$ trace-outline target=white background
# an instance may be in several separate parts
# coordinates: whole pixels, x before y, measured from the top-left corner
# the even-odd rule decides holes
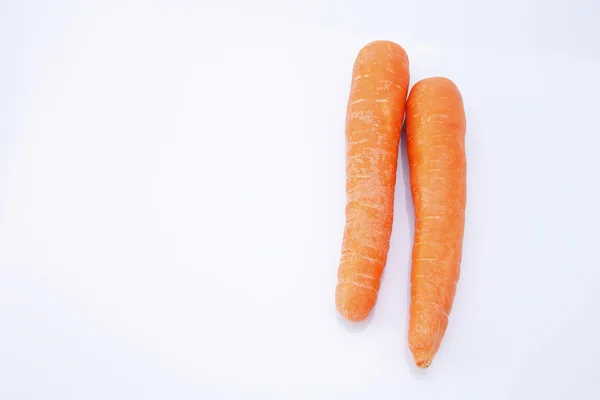
[[[0,399],[330,399],[533,399],[598,398],[600,343],[599,182],[600,33],[597,23],[600,7],[595,1],[406,1],[209,2],[185,0],[96,2],[56,1],[0,1]],[[334,292],[344,218],[344,120],[352,63],[361,46],[374,39],[391,39],[405,46],[411,61],[411,81],[442,74],[454,80],[462,91],[467,111],[468,205],[462,274],[446,337],[432,367],[424,373],[415,369],[407,346],[408,278],[413,218],[405,159],[400,163],[391,251],[374,315],[365,323],[350,327],[335,315]]]

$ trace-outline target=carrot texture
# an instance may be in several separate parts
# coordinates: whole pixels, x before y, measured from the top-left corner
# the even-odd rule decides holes
[[[407,103],[406,128],[411,190],[415,209],[415,230],[412,256],[410,313],[408,341],[411,352],[418,367],[425,368],[429,367],[440,345],[446,330],[460,272],[465,216],[466,194],[466,167],[465,144],[466,121],[461,94],[453,82],[445,78],[429,78],[416,83],[410,93]]]
[[[346,222],[343,236],[342,253],[338,271],[338,283],[336,289],[336,307],[342,316],[351,321],[360,321],[366,319],[376,302],[382,273],[387,260],[392,224],[397,161],[401,129],[409,83],[409,64],[407,54],[400,45],[387,41],[374,41],[361,49],[354,64],[351,88],[347,109],[346,122]]]

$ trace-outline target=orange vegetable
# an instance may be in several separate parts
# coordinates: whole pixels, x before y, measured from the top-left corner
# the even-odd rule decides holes
[[[360,50],[354,65],[346,119],[346,219],[336,293],[336,306],[341,315],[350,321],[360,321],[366,318],[375,304],[382,274],[387,258],[391,233],[399,140],[409,82],[409,64],[407,54],[400,45],[387,41],[376,41],[368,44]]]
[[[418,367],[427,368],[431,363],[440,345],[446,330],[460,272],[465,216],[466,194],[466,168],[465,141],[466,121],[461,94],[453,82],[445,78],[429,78],[416,83],[410,93],[407,103],[406,127],[407,135],[407,150],[410,168],[410,181],[415,210],[415,231],[412,258],[410,315],[409,322],[409,346]]]

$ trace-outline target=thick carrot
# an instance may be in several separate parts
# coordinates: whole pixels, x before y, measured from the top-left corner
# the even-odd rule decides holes
[[[465,141],[466,121],[461,94],[453,82],[445,78],[429,78],[416,83],[410,93],[407,103],[406,128],[407,134],[407,150],[410,168],[410,181],[415,210],[415,232],[412,256],[411,287],[411,296],[408,340],[416,365],[426,369],[431,363],[440,345],[446,330],[460,272],[466,204],[466,168]]]
[[[336,289],[336,306],[341,315],[350,321],[360,321],[366,318],[375,304],[382,274],[387,259],[392,225],[394,196],[399,140],[409,83],[409,64],[407,54],[400,45],[387,41],[374,41],[361,48],[354,64],[351,89],[347,109],[346,124],[346,221],[343,238],[342,253],[338,271],[338,283]]]

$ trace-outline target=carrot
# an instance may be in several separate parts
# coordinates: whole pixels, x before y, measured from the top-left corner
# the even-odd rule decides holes
[[[382,274],[387,259],[392,225],[394,196],[399,140],[409,83],[409,64],[407,54],[400,45],[387,41],[376,41],[368,44],[360,50],[353,67],[352,82],[346,118],[346,218],[336,292],[336,307],[342,316],[351,321],[360,321],[366,318],[375,304]]]
[[[407,150],[410,169],[410,181],[415,210],[415,230],[412,256],[410,312],[408,342],[418,368],[428,368],[440,346],[446,330],[460,272],[466,204],[466,168],[465,141],[466,121],[461,94],[453,82],[445,78],[427,78],[415,84],[410,93],[407,103],[406,130],[407,134]]]

